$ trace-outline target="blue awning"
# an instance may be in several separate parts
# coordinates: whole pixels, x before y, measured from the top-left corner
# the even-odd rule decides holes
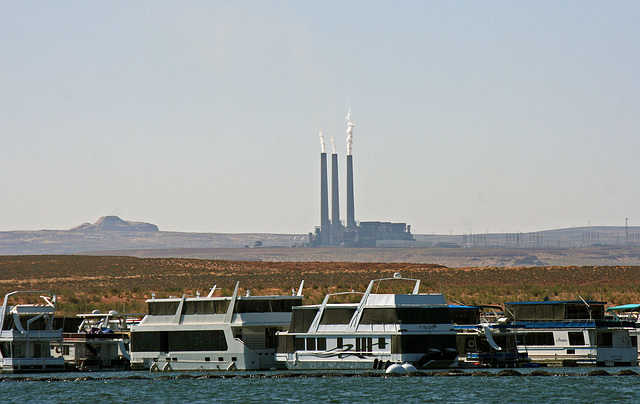
[[[629,304],[625,305],[617,306],[607,308],[606,310],[609,311],[617,310],[628,311],[636,311],[640,310],[640,304]]]

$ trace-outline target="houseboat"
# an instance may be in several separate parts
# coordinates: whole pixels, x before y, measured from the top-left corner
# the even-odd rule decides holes
[[[553,366],[636,366],[638,362],[637,348],[632,346],[629,333],[630,322],[605,318],[605,302],[582,300],[565,301],[517,302],[505,303],[505,314],[509,324],[499,326],[517,334],[518,351],[527,354],[532,361]]]
[[[640,360],[640,347],[638,343],[640,338],[640,304],[628,304],[626,305],[616,306],[607,308],[607,313],[611,313],[616,319],[630,323],[628,328],[630,336],[631,345],[637,349],[639,358]]]
[[[62,343],[52,346],[52,356],[64,358],[66,367],[71,370],[128,370],[130,366],[130,356],[129,352],[130,338],[130,326],[140,321],[141,315],[127,314],[120,314],[113,310],[106,313],[101,313],[96,309],[92,313],[78,314],[77,318],[81,321],[77,328],[71,332],[64,330]]]
[[[404,278],[397,272],[392,278],[372,280],[364,293],[352,292],[328,294],[321,304],[294,307],[289,331],[279,333],[277,360],[286,365],[288,369],[386,369],[392,364],[411,363],[417,368],[446,368],[456,363],[458,355],[456,348],[456,335],[449,313],[448,306],[443,295],[435,293],[425,294],[419,293],[420,280]],[[380,293],[380,289],[386,290],[393,287],[414,285],[410,294]],[[354,297],[357,302],[334,302]]]
[[[0,333],[0,373],[16,373],[64,371],[64,359],[51,357],[51,347],[62,342],[62,330],[54,330],[53,321],[57,299],[57,295],[51,292],[33,291],[15,291],[5,295],[0,315],[0,323],[2,327]],[[31,303],[36,299],[40,303]]]
[[[501,306],[488,306],[450,305],[449,309],[457,335],[457,349],[459,353],[458,367],[514,367],[529,366],[531,361],[526,353],[518,351],[516,334],[507,328],[499,327],[507,322]]]
[[[217,287],[212,288],[208,296],[157,298],[148,299],[148,313],[140,323],[131,327],[131,369],[148,369],[152,371],[188,370],[248,370],[271,369],[285,366],[275,361],[276,343],[276,333],[287,329],[291,321],[292,307],[302,305],[302,282],[297,292],[289,296],[252,296],[247,289],[245,296],[239,296],[239,283],[237,283],[232,296],[220,297],[213,296]]]

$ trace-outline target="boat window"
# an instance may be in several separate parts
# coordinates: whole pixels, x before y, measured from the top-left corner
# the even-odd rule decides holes
[[[167,332],[157,331],[159,332],[133,332],[131,335],[131,351],[136,352],[168,352],[168,347]]]
[[[452,319],[453,323],[460,325],[476,324],[480,323],[480,309],[472,308],[457,308],[448,310]]]
[[[342,337],[338,337],[336,341],[336,347],[339,348],[343,348],[344,344],[343,343],[343,339]]]
[[[630,336],[630,340],[631,344],[632,347],[636,347],[637,349],[638,343],[638,337],[636,336]]]
[[[305,338],[296,338],[295,341],[295,350],[298,351],[304,351],[305,349]]]
[[[585,341],[583,332],[570,332],[568,333],[569,339],[569,345],[572,346],[583,346],[585,345]]]
[[[392,335],[391,342],[391,353],[425,353],[430,349],[435,349],[442,350],[446,348],[451,348],[456,349],[456,335]]]
[[[309,351],[315,351],[316,349],[315,338],[306,338],[306,350]]]
[[[451,319],[448,308],[440,307],[413,307],[409,308],[372,308],[364,309],[360,324],[436,324],[451,323]]]
[[[323,313],[321,318],[320,324],[348,324],[353,316],[357,308],[326,308]]]
[[[535,332],[529,333],[520,336],[518,343],[521,345],[536,346],[551,346],[555,345],[555,341],[552,332]]]
[[[292,332],[307,332],[309,329],[313,320],[317,314],[318,308],[314,308],[310,309],[294,309],[292,315],[290,330]]]
[[[13,345],[13,355],[11,355],[15,358],[24,358],[25,356],[24,348],[23,344],[15,343]]]
[[[178,301],[161,302],[155,301],[151,301],[153,302],[148,302],[148,307],[149,315],[174,315],[178,309],[179,303]]]
[[[321,338],[317,338],[317,350],[326,350],[326,338],[322,337]]]
[[[597,346],[600,347],[612,347],[613,345],[613,336],[612,332],[599,332],[596,334],[597,342]]]
[[[294,336],[286,335],[279,335],[278,337],[278,341],[277,352],[280,353],[291,353],[295,352],[295,340],[296,340]]]
[[[204,331],[182,331],[138,332],[133,332],[131,338],[131,350],[135,352],[168,352],[172,351],[176,352],[183,351],[225,351],[228,349],[223,330],[206,330]]]
[[[225,351],[228,349],[226,340],[224,335],[224,331],[220,330],[204,330],[202,331],[175,331],[169,332],[169,347],[170,351]]]
[[[244,300],[238,300],[235,305],[234,312],[238,313],[273,312],[291,312],[293,306],[302,306],[302,298],[298,299],[266,299]]]
[[[276,348],[277,344],[277,337],[276,333],[281,330],[281,329],[274,327],[266,327],[265,330],[265,348]]]
[[[378,340],[378,349],[382,350],[386,348],[386,341],[384,337],[379,337]]]
[[[364,352],[368,353],[372,352],[372,338],[370,337],[364,337],[360,338],[356,338],[356,351],[360,351],[360,349]]]
[[[588,307],[583,304],[567,304],[566,309],[566,319],[574,320],[583,319],[602,319],[604,315],[604,305],[600,305],[592,304]]]
[[[183,306],[182,315],[203,314],[224,314],[228,310],[229,302],[228,300],[206,300],[203,299],[199,300],[188,300],[184,302]]]

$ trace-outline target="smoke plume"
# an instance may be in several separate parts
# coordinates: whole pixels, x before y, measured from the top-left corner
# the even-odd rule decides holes
[[[348,129],[346,130],[347,138],[347,155],[351,155],[352,154],[353,132],[353,127],[356,125],[351,122],[351,111],[350,109],[346,117],[348,124]]]
[[[324,136],[322,132],[319,132],[319,135],[321,147],[321,152],[324,153],[326,152],[325,145],[325,141]]]
[[[330,139],[332,145],[333,153],[334,154],[336,154],[337,153],[336,148],[335,140],[333,136]]]

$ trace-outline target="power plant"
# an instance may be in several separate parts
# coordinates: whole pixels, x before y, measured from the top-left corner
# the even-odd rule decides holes
[[[332,180],[331,185],[331,220],[329,216],[328,174],[327,157],[323,132],[319,133],[321,146],[320,163],[320,226],[315,228],[315,233],[309,233],[309,247],[375,247],[384,242],[402,241],[406,242],[415,241],[410,228],[406,223],[396,223],[376,221],[356,222],[355,217],[353,168],[352,149],[353,129],[354,125],[351,121],[350,112],[347,116],[348,125],[347,134],[347,154],[346,162],[347,166],[346,187],[347,192],[346,199],[346,227],[342,222],[340,218],[338,156],[336,150],[334,139],[331,139],[333,150],[331,157]]]

